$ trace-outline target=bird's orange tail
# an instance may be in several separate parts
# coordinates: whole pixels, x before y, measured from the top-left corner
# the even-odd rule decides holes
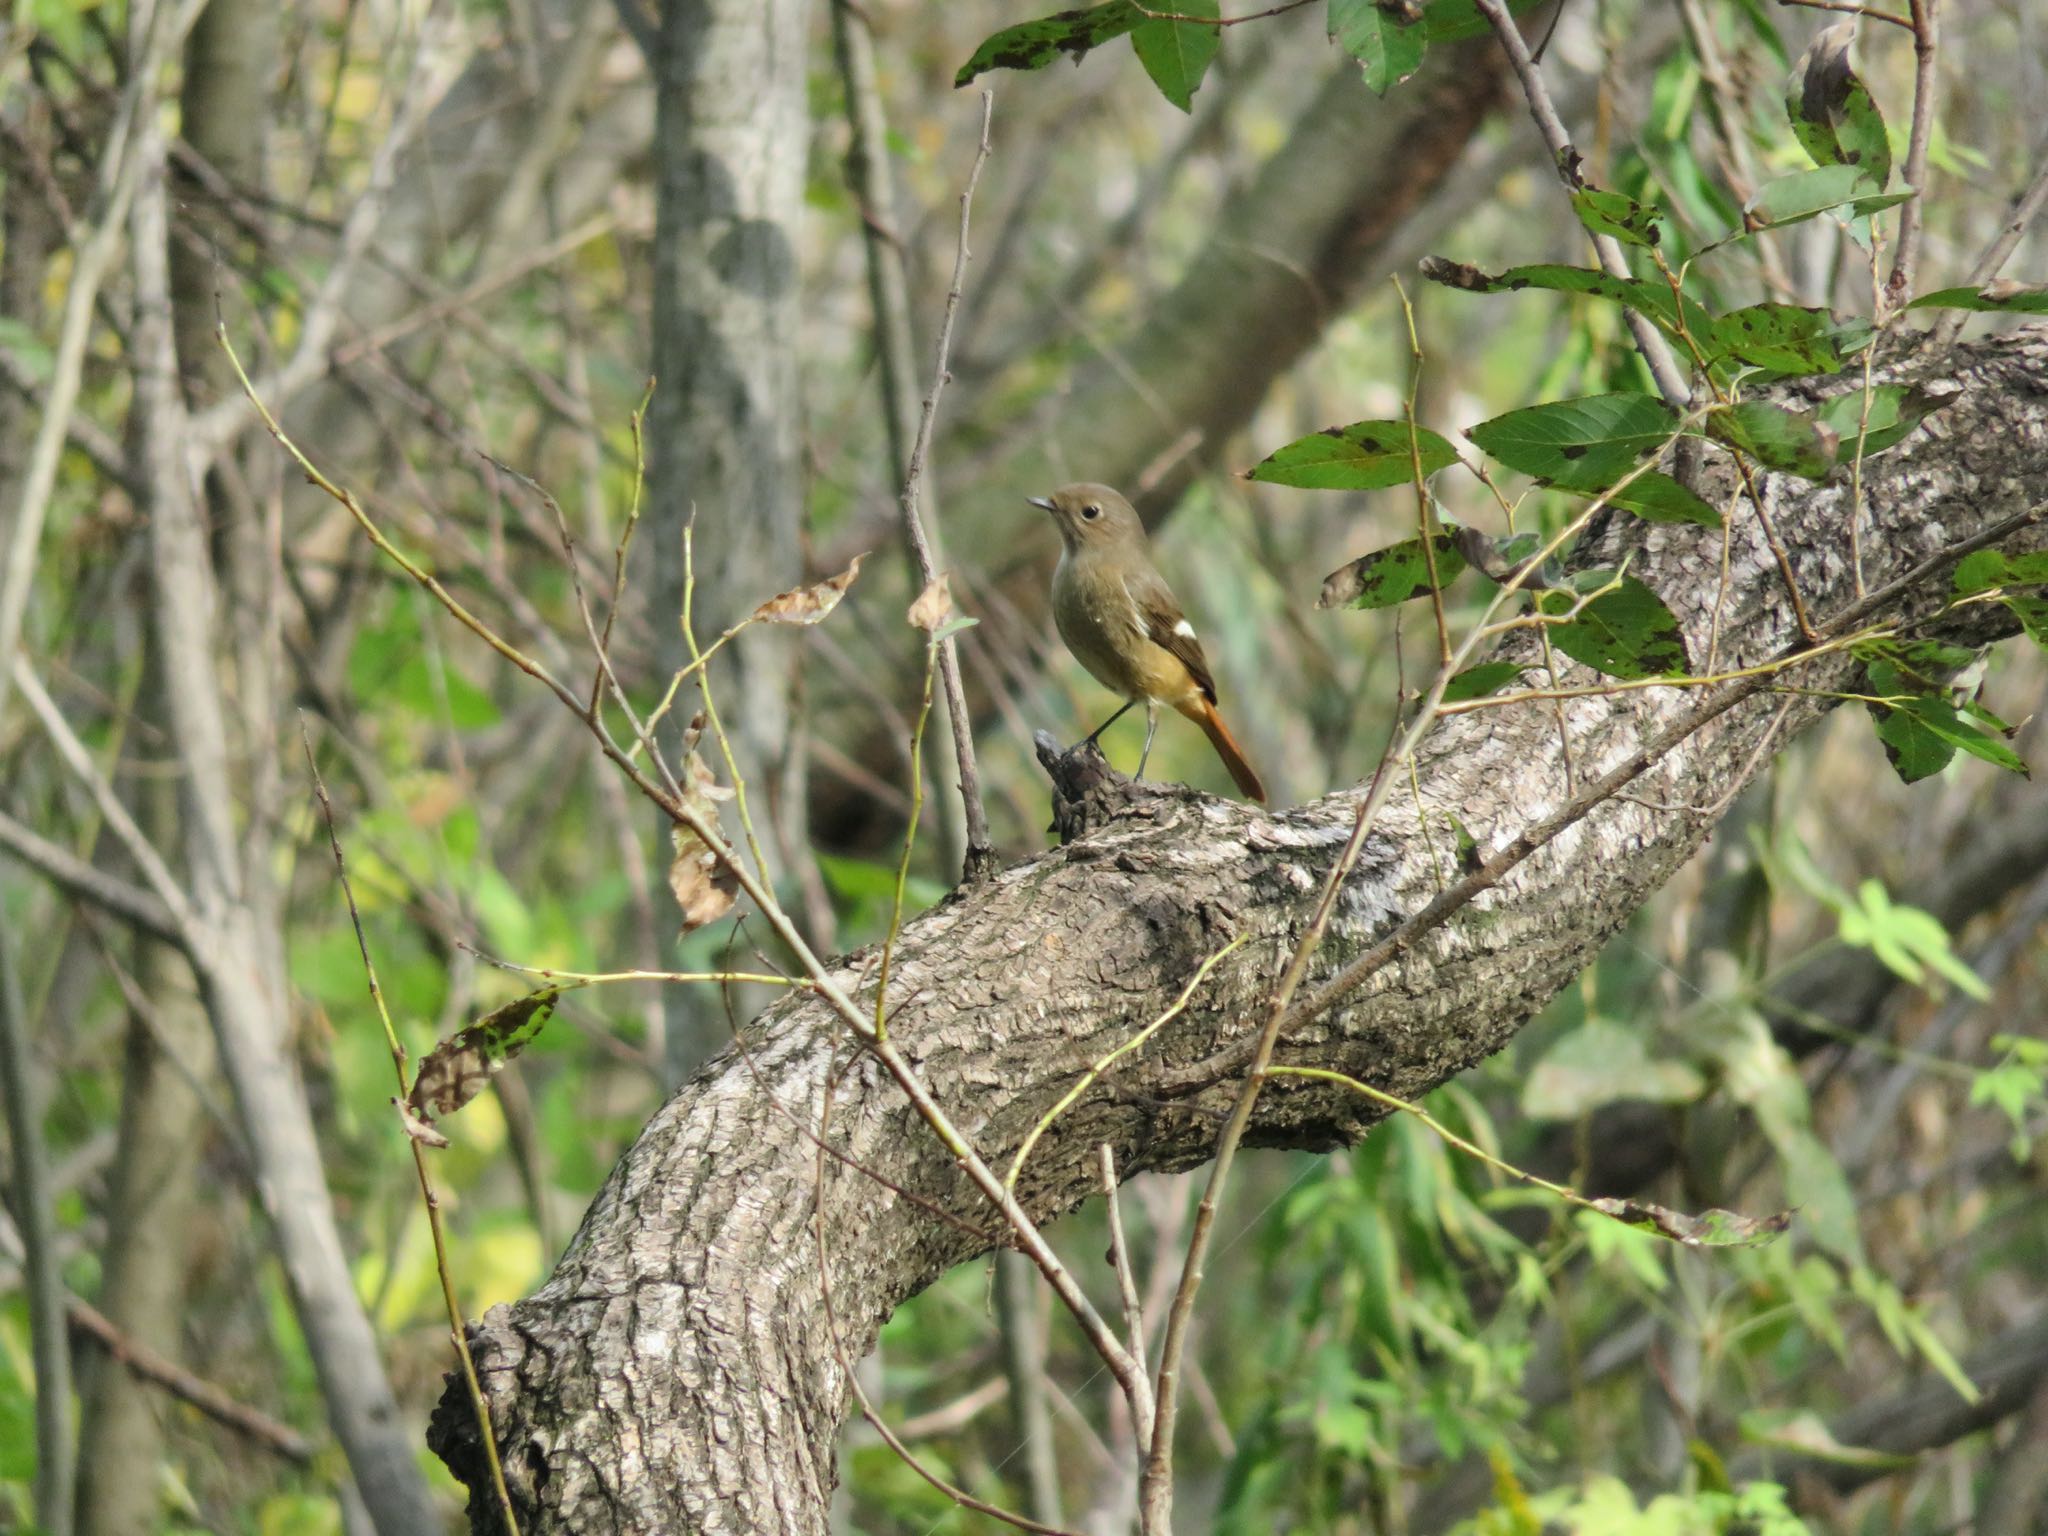
[[[1176,705],[1177,709],[1200,726],[1208,737],[1241,793],[1257,803],[1264,804],[1267,797],[1261,779],[1252,767],[1215,706],[1198,692],[1189,702]]]

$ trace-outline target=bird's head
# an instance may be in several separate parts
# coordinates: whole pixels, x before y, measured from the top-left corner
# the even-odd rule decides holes
[[[1144,528],[1133,506],[1119,493],[1106,485],[1079,482],[1053,491],[1050,496],[1026,498],[1031,504],[1051,514],[1068,552],[1095,547],[1111,547],[1134,540],[1143,541]]]

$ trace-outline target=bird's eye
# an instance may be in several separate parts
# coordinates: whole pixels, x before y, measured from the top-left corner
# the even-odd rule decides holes
[[[1081,513],[1085,519],[1092,520],[1100,515],[1101,509],[1099,505],[1090,503],[1084,506]]]

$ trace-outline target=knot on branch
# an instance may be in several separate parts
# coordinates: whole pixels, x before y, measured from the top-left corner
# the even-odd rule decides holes
[[[1155,814],[1161,801],[1200,799],[1202,792],[1183,785],[1155,783],[1133,779],[1111,767],[1097,744],[1087,740],[1071,749],[1063,749],[1051,733],[1041,730],[1034,733],[1035,754],[1053,784],[1051,831],[1067,844],[1121,816],[1137,813]]]

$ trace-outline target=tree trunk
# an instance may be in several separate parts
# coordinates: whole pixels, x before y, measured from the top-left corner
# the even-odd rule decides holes
[[[656,386],[648,414],[647,538],[653,545],[652,621],[664,672],[688,661],[678,626],[684,600],[683,536],[694,517],[694,628],[703,643],[802,575],[803,480],[798,450],[802,417],[795,348],[799,330],[796,224],[801,208],[808,139],[806,72],[808,0],[665,0],[655,53],[657,189],[652,354]],[[791,646],[785,637],[762,632],[721,667],[717,688],[744,778],[772,798],[753,813],[777,815],[772,799],[787,739]],[[720,1015],[684,1001],[668,1010],[670,1069],[677,1078],[708,1053],[706,1026]]]
[[[658,1112],[606,1184],[549,1283],[531,1299],[487,1314],[474,1342],[523,1530],[823,1532],[847,1384],[820,1296],[821,1253],[848,1359],[859,1357],[893,1307],[987,1245],[834,1159],[824,1166],[807,1137],[833,1081],[832,1142],[884,1178],[988,1230],[997,1223],[875,1062],[852,1054],[821,1004],[797,994],[747,1030],[747,1051],[709,1067]],[[1204,1162],[1243,1068],[1231,1066],[1357,812],[1360,788],[1276,816],[1179,789],[1129,786],[1099,792],[1078,808],[1081,835],[909,924],[897,952],[891,1031],[984,1157],[1000,1168],[1080,1069],[1161,1012],[1201,959],[1235,936],[1251,940],[1136,1060],[1068,1109],[1039,1144],[1018,1193],[1036,1217],[1055,1216],[1088,1198],[1097,1144],[1112,1144],[1122,1176]],[[1419,803],[1437,825],[1427,837],[1407,796],[1390,800],[1312,967],[1311,990],[1459,878],[1444,820],[1454,813],[1498,878],[1444,925],[1402,944],[1363,986],[1281,1043],[1280,1060],[1347,1071],[1414,1099],[1502,1046],[1708,837],[1729,794],[1767,762],[1772,717],[1794,732],[1818,718],[1859,667],[1839,651],[1800,664],[1795,695],[1731,684],[1708,714],[1696,689],[1638,689],[1573,700],[1566,709],[1578,786],[1651,752],[1631,792],[1531,837],[1569,798],[1558,723],[1547,703],[1473,712],[1444,721],[1419,753]],[[1903,446],[1866,464],[1865,575],[1873,593],[1902,581],[1877,618],[1927,617],[1941,610],[1958,544],[1993,529],[2009,550],[2048,546],[2038,488],[2048,471],[2048,331],[2034,330],[1952,354],[1927,379],[1953,402]],[[1722,540],[1714,531],[1617,519],[1588,540],[1578,564],[1628,566],[1670,604],[1700,666],[1715,618]],[[1852,602],[1843,477],[1819,488],[1773,476],[1764,483],[1808,604],[1821,620]],[[1798,639],[1784,583],[1751,515],[1736,518],[1717,663],[1740,668],[1785,655]],[[1273,1084],[1251,1124],[1251,1144],[1326,1150],[1358,1139],[1379,1115],[1341,1090]],[[490,1504],[459,1385],[437,1413],[431,1441],[473,1490],[477,1530],[491,1529]],[[2002,611],[1976,604],[1942,620],[1936,631],[1968,644],[1994,639]],[[1724,503],[1733,472],[1715,449],[1703,493]],[[840,983],[864,990],[864,966],[842,962]]]

